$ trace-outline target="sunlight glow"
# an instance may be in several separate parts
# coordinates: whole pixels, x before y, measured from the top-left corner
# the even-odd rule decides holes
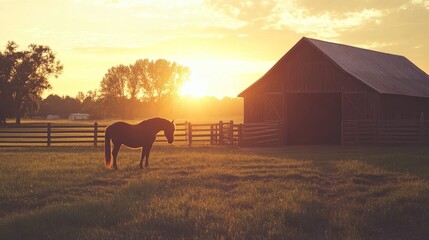
[[[207,88],[207,87],[204,83],[201,76],[199,74],[193,73],[192,73],[189,81],[185,82],[179,92],[182,96],[202,97],[203,97],[208,95]]]

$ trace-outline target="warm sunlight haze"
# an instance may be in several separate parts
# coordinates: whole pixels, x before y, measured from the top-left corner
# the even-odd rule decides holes
[[[64,70],[59,78],[51,81],[53,88],[43,93],[45,97],[51,93],[74,96],[80,91],[96,90],[108,68],[120,64],[132,64],[138,59],[167,59],[189,67],[192,72],[191,79],[180,90],[181,95],[199,96],[234,97],[260,77],[303,36],[352,45],[395,54],[404,55],[424,71],[429,73],[429,30],[429,2],[424,0],[381,1],[341,1],[337,0],[321,1],[295,0],[244,1],[202,0],[177,1],[97,0],[40,0],[36,1],[20,0],[0,0],[0,44],[3,50],[8,41],[16,41],[22,50],[32,43],[49,45],[64,65]]]
[[[208,95],[206,86],[202,81],[194,80],[192,79],[184,84],[180,90],[180,95],[184,96],[203,97]]]

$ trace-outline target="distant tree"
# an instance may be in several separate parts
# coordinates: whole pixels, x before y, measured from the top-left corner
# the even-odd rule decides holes
[[[51,94],[43,100],[42,99],[41,104],[40,111],[37,113],[40,115],[47,115],[52,114],[59,115],[64,118],[66,118],[72,113],[82,112],[83,106],[83,104],[79,99],[68,96],[61,97],[57,95],[53,94]]]
[[[61,112],[61,115],[66,118],[71,114],[74,113],[80,112],[81,108],[81,103],[78,99],[68,96],[64,96],[66,97],[63,97]]]
[[[149,66],[147,70],[147,82],[148,84],[144,87],[144,91],[151,93],[154,102],[160,103],[163,99],[172,97],[176,96],[179,89],[183,82],[189,79],[190,75],[190,71],[188,67],[182,66],[174,62],[170,62],[164,59],[159,59],[155,61],[150,61]]]
[[[145,60],[138,60],[133,64],[129,66],[130,70],[130,75],[128,79],[127,85],[127,89],[129,96],[130,100],[136,100],[141,93],[143,88],[144,90],[144,86],[147,85],[147,71],[149,64],[149,60],[147,59],[143,59]]]
[[[174,62],[170,62],[164,59],[159,59],[155,61],[147,59],[137,60],[135,63],[128,66],[120,65],[115,67],[111,67],[105,75],[100,84],[100,95],[104,103],[104,112],[114,112],[116,116],[132,117],[138,112],[142,102],[154,105],[158,108],[167,106],[166,102],[177,96],[178,88],[190,77],[190,71],[188,67],[182,66]],[[144,111],[149,111],[147,106]]]
[[[125,109],[124,111],[126,95],[125,91],[126,85],[130,75],[130,68],[124,65],[118,65],[120,66],[111,67],[105,75],[103,79],[100,84],[100,93],[104,103],[106,109],[109,109],[110,112],[116,113],[117,117],[119,115],[124,117]]]
[[[86,97],[85,98],[85,94],[81,91],[80,90],[76,96],[76,99],[82,103]]]
[[[47,46],[33,44],[29,45],[28,50],[22,51],[17,51],[17,45],[13,42],[9,42],[4,53],[1,54],[2,58],[6,59],[5,64],[0,65],[0,73],[2,80],[0,80],[4,86],[2,86],[2,98],[7,99],[9,104],[6,111],[12,111],[12,115],[16,116],[16,123],[20,124],[22,116],[32,107],[36,106],[34,102],[46,89],[50,89],[49,77],[53,76],[56,77],[62,72],[63,66],[56,58],[52,50]],[[0,113],[3,119],[5,113]]]
[[[85,98],[82,102],[82,112],[90,114],[90,117],[93,118],[101,118],[103,115],[101,109],[102,109],[101,105],[101,101],[97,93],[97,91],[88,91],[86,95],[85,94]]]
[[[44,99],[42,101],[40,105],[40,110],[38,113],[39,115],[43,115],[44,116],[52,114],[53,115],[60,115],[62,112],[63,105],[62,107],[63,102],[62,98],[58,95],[54,94],[50,94]]]

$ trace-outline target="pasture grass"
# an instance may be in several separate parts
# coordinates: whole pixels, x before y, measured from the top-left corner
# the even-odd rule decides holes
[[[193,147],[157,146],[152,150],[149,170],[138,169],[139,150],[122,149],[119,154],[118,171],[104,168],[102,148],[82,147],[20,148],[0,148],[0,166],[3,170],[0,174],[0,239],[221,239],[425,239],[429,234],[429,150],[424,147],[350,147],[328,146],[293,146],[274,150],[247,151],[226,147]]]

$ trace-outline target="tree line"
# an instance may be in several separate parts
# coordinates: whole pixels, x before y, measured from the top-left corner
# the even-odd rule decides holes
[[[197,102],[188,98],[179,98],[178,91],[185,81],[189,80],[191,72],[188,67],[163,59],[153,60],[141,59],[130,65],[119,64],[108,69],[100,83],[99,88],[85,93],[79,92],[76,97],[62,96],[51,94],[44,99],[40,98],[44,90],[52,88],[48,79],[52,77],[57,78],[63,69],[63,65],[56,58],[52,50],[47,46],[31,44],[26,51],[17,51],[18,45],[14,42],[9,42],[4,51],[0,51],[0,124],[6,123],[6,117],[14,117],[19,125],[22,116],[33,117],[45,117],[50,114],[58,115],[66,119],[69,114],[78,112],[87,113],[94,119],[108,118],[129,119],[146,117],[157,115],[176,117],[184,117],[197,114],[212,114],[219,115],[242,111],[242,101],[229,98],[221,100],[211,97],[201,99]]]
[[[169,108],[178,95],[178,91],[184,82],[188,80],[190,75],[190,68],[180,65],[174,62],[170,62],[164,59],[153,60],[145,59],[143,60],[137,60],[134,64],[128,65],[120,65],[109,68],[100,84],[99,97],[103,102],[104,110],[103,114],[109,115],[114,117],[129,118],[133,118],[141,109],[141,107],[149,108],[154,107],[157,109],[164,109]]]
[[[86,93],[79,92],[76,97],[62,96],[51,94],[44,99],[40,99],[39,110],[29,117],[47,118],[45,117],[51,114],[58,115],[62,118],[66,118],[73,113],[88,113],[91,119],[102,119],[106,118],[123,119],[143,119],[155,116],[162,116],[170,118],[183,119],[195,119],[199,117],[210,117],[218,119],[234,116],[242,116],[243,108],[243,103],[242,99],[226,97],[222,99],[218,99],[214,97],[204,97],[200,98],[186,97],[178,97],[172,102],[166,102],[169,104],[156,105],[149,102],[145,102],[138,100],[131,106],[132,100],[128,98],[124,98],[124,108],[120,109],[116,112],[111,111],[110,103],[104,100],[99,92],[94,90]]]

